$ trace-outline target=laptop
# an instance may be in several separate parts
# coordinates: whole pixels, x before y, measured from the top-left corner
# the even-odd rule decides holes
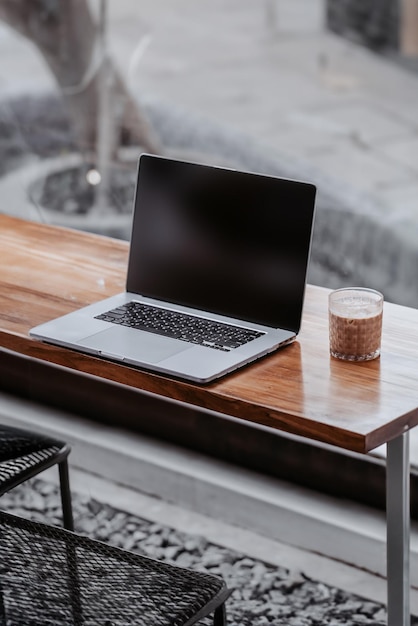
[[[292,342],[300,329],[313,224],[316,187],[309,183],[142,153],[139,159],[126,287],[126,291],[31,329],[30,334],[34,338],[122,363],[200,383],[206,383],[224,375]]]

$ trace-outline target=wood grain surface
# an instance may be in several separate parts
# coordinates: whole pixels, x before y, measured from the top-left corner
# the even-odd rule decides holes
[[[0,216],[1,275],[0,280],[0,348],[5,348],[0,358],[6,358],[8,351],[75,371],[115,382],[166,397],[358,452],[367,452],[418,424],[418,316],[416,310],[388,303],[384,305],[382,356],[374,362],[358,363],[337,361],[329,356],[327,303],[328,289],[307,285],[302,330],[295,343],[215,382],[205,385],[190,383],[117,364],[31,339],[27,333],[34,326],[111,295],[124,291],[128,253],[126,242],[66,229]]]

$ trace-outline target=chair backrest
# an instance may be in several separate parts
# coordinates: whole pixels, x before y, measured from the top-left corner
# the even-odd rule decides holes
[[[31,431],[0,424],[0,461],[5,461],[30,454],[48,448],[57,446],[62,447],[63,443],[59,442],[52,438],[38,433],[34,433]]]
[[[60,462],[67,457],[70,451],[70,446],[66,443],[41,434],[0,424],[0,495],[24,481],[34,476],[40,472],[56,463]]]
[[[223,580],[211,575],[167,564],[84,537],[63,529],[27,520],[0,511],[0,625],[13,624],[32,624],[77,626],[95,624],[106,626],[124,626],[131,623],[146,626],[170,626],[191,625],[223,604],[229,593]]]

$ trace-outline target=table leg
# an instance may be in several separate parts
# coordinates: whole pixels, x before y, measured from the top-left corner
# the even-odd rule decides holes
[[[406,433],[387,443],[386,494],[387,526],[387,579],[388,601],[388,626],[410,626],[410,517],[409,432]]]

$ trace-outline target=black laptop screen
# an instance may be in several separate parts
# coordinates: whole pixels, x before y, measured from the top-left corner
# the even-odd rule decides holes
[[[127,281],[127,291],[270,326],[299,331],[301,318],[314,212],[315,185],[197,164],[187,163],[142,154],[139,166]]]

